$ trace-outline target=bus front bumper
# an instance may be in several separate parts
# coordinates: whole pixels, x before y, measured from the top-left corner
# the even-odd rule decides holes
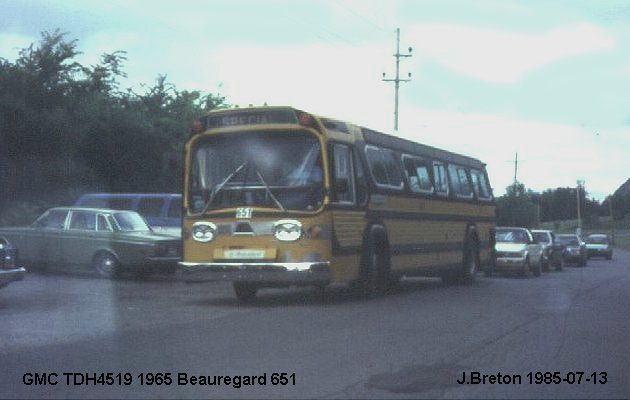
[[[180,262],[178,275],[180,280],[188,282],[229,281],[252,282],[267,284],[301,284],[308,285],[327,284],[331,282],[330,263],[322,261],[316,262],[243,262],[209,263]]]

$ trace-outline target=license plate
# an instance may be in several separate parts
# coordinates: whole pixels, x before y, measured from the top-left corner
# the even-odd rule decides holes
[[[240,207],[236,209],[235,217],[238,219],[251,219],[252,217],[253,209],[250,207]]]
[[[224,257],[227,259],[265,259],[265,249],[233,249],[231,250],[224,250]]]

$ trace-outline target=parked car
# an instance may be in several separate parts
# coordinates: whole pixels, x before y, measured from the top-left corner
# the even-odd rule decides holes
[[[553,232],[549,230],[530,230],[535,240],[541,244],[543,249],[542,258],[543,271],[548,271],[552,265],[557,271],[563,270],[562,269],[564,247],[562,244],[558,243]]]
[[[524,276],[529,275],[530,271],[536,276],[541,275],[542,265],[542,245],[537,242],[528,229],[519,227],[497,227],[495,231],[495,257],[494,268],[505,270],[515,270],[519,272]]]
[[[90,193],[82,195],[75,203],[74,206],[136,211],[145,217],[151,227],[157,232],[170,234],[176,236],[181,236],[182,195],[175,193]]]
[[[0,234],[7,238],[20,249],[21,260],[28,265],[42,266],[51,265],[65,268],[91,266],[102,276],[111,278],[116,277],[125,269],[141,272],[154,269],[174,269],[180,258],[180,241],[172,236],[153,232],[143,217],[134,211],[73,207],[60,207],[47,210],[28,227],[0,229]]]
[[[12,245],[5,237],[0,236],[0,289],[12,282],[22,280],[25,274],[25,268],[17,266],[17,257],[18,253],[17,248]]]
[[[586,248],[588,257],[601,256],[605,257],[607,260],[611,260],[613,251],[608,236],[605,234],[589,234],[585,239]]]
[[[585,243],[581,239],[578,234],[558,234],[556,237],[559,243],[563,244],[565,246],[565,250],[563,256],[563,261],[566,263],[576,263],[580,266],[586,266],[588,257]]]

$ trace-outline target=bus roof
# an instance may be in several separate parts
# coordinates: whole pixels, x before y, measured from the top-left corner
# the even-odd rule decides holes
[[[483,169],[486,164],[475,158],[444,150],[391,135],[375,131],[367,128],[361,127],[364,139],[366,143],[380,146],[405,153],[426,157],[470,167]]]
[[[437,148],[373,130],[343,121],[310,113],[288,106],[262,106],[258,107],[235,108],[212,110],[201,119],[204,130],[229,126],[241,125],[278,124],[300,124],[299,117],[303,114],[311,115],[321,122],[322,126],[329,130],[345,133],[350,133],[349,127],[353,126],[359,128],[366,143],[383,147],[402,152],[475,168],[483,169],[486,165],[479,160],[471,157]],[[230,118],[225,114],[235,116]]]

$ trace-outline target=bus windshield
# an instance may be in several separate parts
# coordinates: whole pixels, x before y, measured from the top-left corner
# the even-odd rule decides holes
[[[321,206],[323,199],[323,177],[320,144],[316,137],[306,132],[255,132],[232,133],[207,137],[197,141],[192,151],[191,169],[189,185],[189,207],[192,212],[201,213],[222,208],[249,206],[269,207],[284,210],[316,210]]]

